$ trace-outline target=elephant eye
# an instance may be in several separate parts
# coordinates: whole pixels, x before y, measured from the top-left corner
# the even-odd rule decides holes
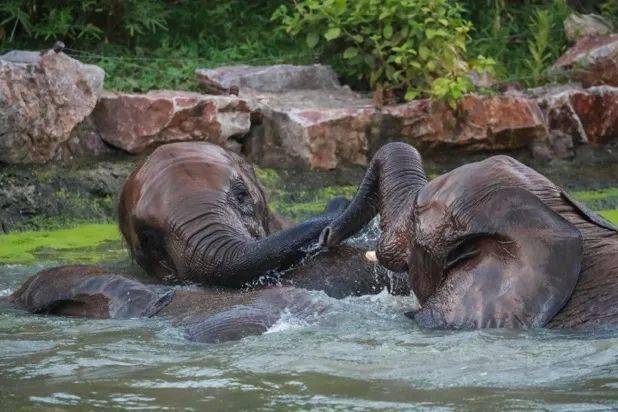
[[[249,214],[253,211],[252,204],[252,199],[250,194],[247,188],[243,182],[239,180],[232,182],[230,193],[231,196],[234,200],[240,207],[241,211],[245,214]]]
[[[485,238],[485,234],[476,234],[467,236],[459,240],[449,252],[445,261],[444,268],[445,272],[450,270],[468,261],[476,256],[480,253],[480,249],[478,243],[481,239]]]

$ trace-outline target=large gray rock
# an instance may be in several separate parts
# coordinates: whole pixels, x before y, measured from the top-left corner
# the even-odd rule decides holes
[[[44,163],[54,158],[59,147],[72,138],[72,130],[91,113],[101,93],[105,72],[97,66],[83,64],[62,53],[57,53],[51,50],[46,52],[13,51],[0,56],[0,162],[9,163]]]
[[[588,36],[601,36],[611,34],[613,31],[612,24],[601,16],[594,14],[585,14],[571,13],[564,22],[564,28],[566,36],[569,41],[574,42],[583,37]]]
[[[217,94],[239,93],[242,95],[260,93],[283,93],[294,90],[331,90],[341,87],[334,72],[330,66],[320,65],[291,65],[284,64],[268,66],[252,66],[244,65],[226,66],[213,69],[199,69],[195,71],[199,85],[206,93]]]
[[[377,119],[377,111],[372,105],[370,100],[340,85],[334,72],[329,66],[319,65],[296,66],[292,65],[254,66],[239,65],[208,69],[198,69],[196,74],[202,89],[212,94],[238,94],[252,102],[254,122],[250,138],[243,142],[243,151],[254,162],[267,166],[296,165],[325,170],[351,164],[366,165],[369,153],[368,140]]]
[[[249,132],[251,124],[250,119],[251,111],[246,101],[236,97],[202,95],[191,92],[162,90],[141,94],[115,93],[107,92],[102,95],[93,113],[93,117],[98,131],[105,142],[131,153],[136,154],[165,143],[184,141],[208,141],[228,148],[229,138],[240,138]]]
[[[539,104],[543,109],[550,130],[557,130],[572,136],[575,143],[586,144],[598,147],[618,138],[618,87],[604,86],[596,86],[585,89],[577,85],[566,85],[559,87],[552,87],[544,89],[538,89],[531,91],[536,97]]]
[[[332,169],[345,165],[367,165],[369,153],[369,139],[378,131],[379,111],[372,106],[371,100],[344,89],[329,90],[299,90],[280,94],[262,95],[257,106],[262,115],[262,125],[254,128],[245,150],[251,160],[265,166],[290,165],[300,165],[322,170]]]
[[[618,34],[604,36],[589,36],[581,38],[576,44],[565,52],[554,64],[550,69],[550,73],[564,75],[575,81],[581,82],[584,87],[588,87],[598,85],[603,85],[618,86]]]

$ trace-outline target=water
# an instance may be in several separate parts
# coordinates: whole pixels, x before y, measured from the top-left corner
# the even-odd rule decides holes
[[[413,297],[393,297],[384,292],[378,295],[334,300],[316,291],[314,298],[323,302],[326,309],[319,318],[307,321],[285,314],[265,335],[246,338],[237,342],[211,345],[190,343],[168,321],[160,319],[112,320],[91,320],[36,316],[0,307],[0,409],[77,409],[104,408],[196,410],[243,409],[281,410],[298,409],[391,410],[527,408],[561,410],[604,410],[618,408],[618,331],[572,332],[544,330],[519,331],[493,330],[457,332],[421,330],[402,314],[417,304]],[[20,285],[26,276],[58,262],[84,254],[118,255],[110,252],[122,249],[121,243],[107,240],[104,247],[46,253],[46,261],[31,265],[0,265],[0,293],[6,295]],[[115,262],[114,266],[130,266],[127,259]],[[374,231],[363,242],[371,242]]]

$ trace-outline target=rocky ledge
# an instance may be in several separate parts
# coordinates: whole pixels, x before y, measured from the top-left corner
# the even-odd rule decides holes
[[[423,99],[397,105],[376,106],[368,97],[340,84],[332,69],[323,65],[233,66],[196,70],[197,82],[205,93],[163,90],[140,94],[102,91],[104,72],[96,66],[83,64],[61,52],[10,52],[0,57],[0,164],[36,163],[126,153],[139,156],[164,143],[193,140],[213,142],[242,154],[258,165],[271,166],[297,165],[318,170],[330,170],[352,165],[364,166],[379,147],[390,141],[401,140],[414,145],[426,156],[525,150],[542,159],[574,157],[577,146],[588,145],[596,149],[615,140],[618,133],[618,35],[603,35],[595,28],[594,35],[582,36],[552,68],[575,81],[563,85],[491,95],[467,95],[453,108],[443,102]]]

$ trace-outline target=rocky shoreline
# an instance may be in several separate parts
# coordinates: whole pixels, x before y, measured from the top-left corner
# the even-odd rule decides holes
[[[71,162],[55,162],[44,165],[13,165],[0,167],[0,228],[3,233],[26,230],[52,229],[83,222],[115,222],[117,194],[124,180],[140,161],[142,157],[125,154],[93,160],[79,160]],[[330,171],[309,170],[305,168],[258,168],[257,173],[274,210],[290,219],[299,220],[319,213],[328,199],[336,195],[352,196],[365,170],[359,166],[349,166]],[[578,148],[574,159],[545,161],[533,158],[525,149],[506,153],[533,167],[570,191],[592,190],[618,187],[618,145],[614,143],[597,150],[584,145]],[[453,156],[446,154],[425,160],[425,167],[431,179],[460,165],[488,157],[493,153],[477,153]],[[618,209],[618,197],[592,205],[599,209]]]
[[[161,144],[180,141],[208,141],[240,153],[258,167],[273,200],[290,218],[305,218],[326,195],[351,194],[371,156],[380,146],[392,141],[406,141],[419,149],[434,176],[463,163],[498,153],[511,154],[569,189],[614,187],[618,179],[618,77],[618,35],[605,33],[581,37],[552,67],[566,82],[526,91],[517,85],[482,84],[487,93],[466,95],[453,108],[445,102],[423,99],[403,103],[378,101],[341,84],[330,67],[321,65],[232,66],[197,70],[195,79],[204,93],[162,90],[139,94],[103,91],[104,72],[99,67],[82,63],[59,50],[37,52],[13,51],[0,56],[0,227],[3,232],[61,226],[63,222],[115,220],[115,196],[124,179],[142,157]],[[293,204],[307,204],[294,210]]]

